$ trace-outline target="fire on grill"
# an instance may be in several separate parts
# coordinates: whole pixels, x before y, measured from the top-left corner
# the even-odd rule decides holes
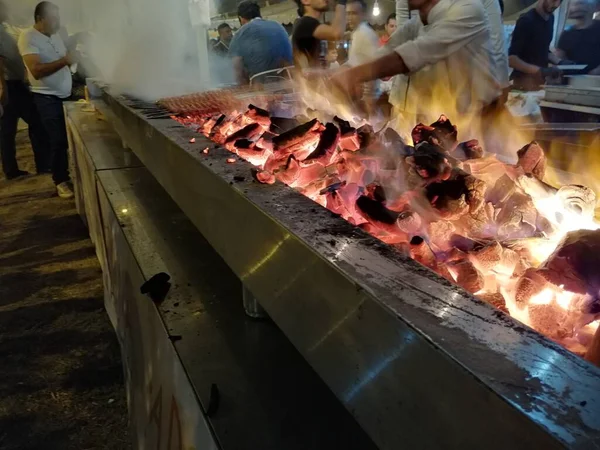
[[[477,140],[460,141],[457,129],[445,115],[431,125],[419,124],[412,131],[412,145],[406,142],[390,127],[376,133],[368,124],[357,128],[337,116],[323,123],[317,119],[290,119],[273,117],[267,110],[251,105],[242,113],[229,98],[199,94],[199,98],[165,99],[161,104],[177,114],[173,119],[203,134],[254,165],[254,177],[258,182],[271,184],[278,180],[297,190],[306,196],[500,310],[507,313],[582,356],[600,347],[600,332],[596,333],[600,320],[600,278],[596,269],[600,264],[600,228],[594,217],[596,194],[585,186],[569,185],[556,188],[545,183],[546,159],[543,149],[535,141],[516,151],[516,164],[505,163],[492,154],[487,154]],[[598,356],[587,354],[588,359],[598,361]]]

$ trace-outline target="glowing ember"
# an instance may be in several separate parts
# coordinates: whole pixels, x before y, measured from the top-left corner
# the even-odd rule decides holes
[[[188,141],[191,143],[195,143],[196,142],[196,138],[192,138]]]
[[[260,183],[271,184],[278,180],[292,187],[351,223],[358,226],[483,300],[582,355],[590,348],[600,319],[600,281],[590,269],[600,264],[600,227],[594,217],[596,198],[594,192],[583,186],[567,185],[557,189],[543,182],[546,170],[546,158],[542,147],[533,142],[515,152],[516,164],[506,164],[493,155],[487,154],[476,139],[460,143],[457,129],[445,115],[430,125],[417,124],[412,133],[414,146],[406,144],[391,127],[377,133],[368,124],[358,128],[338,117],[327,123],[270,117],[267,111],[251,105],[244,114],[234,111],[224,114],[211,108],[173,119],[198,131],[256,166],[252,176]],[[228,158],[227,163],[234,163],[236,158]],[[217,101],[208,95],[206,101]],[[195,99],[183,99],[194,104]]]

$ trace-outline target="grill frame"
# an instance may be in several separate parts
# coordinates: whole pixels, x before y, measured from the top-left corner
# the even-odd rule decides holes
[[[486,448],[600,448],[600,370],[518,322],[483,303],[338,217],[280,182],[268,187],[251,181],[250,164],[242,160],[227,165],[231,153],[170,119],[149,119],[128,105],[128,99],[103,94],[116,128],[122,138],[253,294],[280,328],[380,448],[480,448],[484,441]],[[207,156],[201,152],[206,146],[212,149]],[[233,177],[244,177],[245,181],[236,183]]]

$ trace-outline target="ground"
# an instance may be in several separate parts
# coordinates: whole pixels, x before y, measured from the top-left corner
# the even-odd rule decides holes
[[[6,181],[0,174],[0,450],[54,450],[129,449],[127,409],[118,342],[103,307],[103,292],[101,271],[86,229],[76,212],[74,202],[57,198],[50,176],[34,176],[15,181]],[[33,159],[26,134],[20,133],[18,139],[19,168],[34,172]]]

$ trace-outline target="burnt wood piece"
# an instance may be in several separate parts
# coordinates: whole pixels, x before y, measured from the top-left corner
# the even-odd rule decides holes
[[[589,294],[595,297],[600,291],[600,248],[600,230],[579,230],[568,233],[559,244],[556,249],[542,265],[537,272],[548,281],[557,286],[563,285],[565,290],[581,294]]]
[[[339,130],[333,123],[327,123],[323,132],[320,138],[319,143],[315,149],[304,161],[307,161],[323,159],[324,164],[328,164],[333,154],[337,147],[339,140]]]
[[[483,190],[485,185],[478,182],[480,181],[463,171],[458,169],[453,169],[448,179],[428,184],[425,188],[426,197],[435,208],[442,213],[444,217],[463,214],[469,211],[476,212],[482,205],[484,194]]]
[[[446,116],[442,115],[437,121],[428,126],[421,123],[419,124],[413,129],[412,134],[413,141],[415,145],[422,142],[428,142],[432,144],[440,146],[444,151],[449,152],[453,151],[457,144],[457,129]]]
[[[249,139],[261,132],[261,126],[257,123],[252,123],[247,125],[241,129],[230,135],[226,138],[225,143],[227,144],[235,142],[241,139]]]
[[[365,124],[357,129],[356,132],[358,139],[360,148],[365,148],[371,145],[376,139],[376,134],[373,129],[371,125]]]
[[[339,128],[342,136],[348,135],[354,133],[356,130],[349,122],[342,119],[337,116],[336,115],[333,119],[333,120],[337,125]]]
[[[459,160],[464,161],[470,159],[475,159],[483,157],[484,152],[478,140],[475,139],[458,144],[454,151],[453,151],[452,155]]]
[[[240,139],[236,141],[235,140],[234,146],[239,149],[250,149],[254,147],[254,142],[248,139],[243,138],[245,139]]]
[[[409,163],[413,163],[418,174],[425,179],[436,178],[450,172],[451,168],[448,162],[445,152],[438,146],[427,142],[423,142],[415,146],[414,156],[406,158]]]
[[[297,127],[301,124],[297,119],[293,118],[271,117],[271,124],[269,130],[271,132],[278,135],[284,133]]]
[[[272,141],[274,146],[274,150],[284,149],[300,142],[301,142],[305,135],[309,133],[315,129],[320,125],[317,119],[312,119],[312,120],[296,127],[283,133],[278,136],[274,137]]]
[[[257,116],[265,117],[269,117],[270,115],[269,111],[266,110],[258,107],[254,105],[250,104],[248,107],[249,112]]]
[[[367,217],[377,222],[380,222],[389,225],[395,224],[400,213],[387,209],[380,201],[378,201],[364,195],[357,198],[356,205],[361,212]]]
[[[477,295],[479,299],[491,305],[505,313],[509,313],[504,296],[500,293],[484,293]]]

